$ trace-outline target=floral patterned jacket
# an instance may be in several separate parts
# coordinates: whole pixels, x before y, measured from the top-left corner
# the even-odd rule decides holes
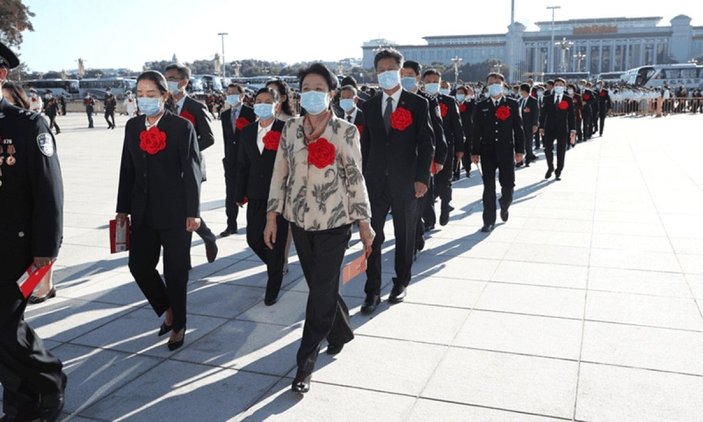
[[[332,115],[320,138],[309,144],[305,139],[303,131],[303,117],[293,118],[287,121],[283,129],[271,181],[267,211],[281,213],[285,219],[305,230],[314,231],[328,230],[359,221],[369,221],[371,217],[370,204],[362,171],[360,137],[356,126]],[[319,142],[327,146],[325,154],[315,154],[315,144]]]

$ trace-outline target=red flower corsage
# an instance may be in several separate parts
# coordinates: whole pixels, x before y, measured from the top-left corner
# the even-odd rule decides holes
[[[565,100],[561,100],[558,105],[559,109],[563,111],[568,110],[569,106],[568,102]]]
[[[334,145],[324,138],[319,138],[319,139],[311,143],[307,146],[308,150],[308,162],[319,169],[322,169],[334,163],[336,155],[336,150]]]
[[[364,127],[363,125],[359,124],[357,125],[356,126],[358,131],[360,135],[363,133]]]
[[[440,110],[440,114],[443,119],[446,115],[448,110],[448,108],[445,103],[440,103],[439,106]]]
[[[194,127],[196,124],[196,120],[194,115],[186,110],[182,110],[180,114],[180,116],[190,121],[193,125]]]
[[[274,151],[278,151],[281,136],[281,132],[277,131],[271,130],[263,137],[264,148],[267,150]]]
[[[235,125],[235,126],[237,130],[241,130],[251,122],[247,119],[243,117],[240,117],[236,120]]]
[[[140,140],[139,146],[141,150],[151,155],[154,155],[166,148],[166,136],[165,132],[161,131],[158,127],[155,126],[147,130],[142,131],[139,136]]]
[[[497,108],[495,114],[496,118],[502,121],[506,120],[511,116],[510,107],[506,105],[504,105]]]
[[[467,107],[465,103],[461,103],[459,106],[459,111],[462,113],[466,112],[467,108]]]
[[[432,175],[436,175],[438,171],[436,162],[433,161],[431,167],[431,173]]]
[[[590,95],[588,94],[584,94],[583,96],[583,100],[585,101],[589,101],[590,99]]]
[[[396,130],[403,131],[409,127],[412,123],[412,116],[411,112],[407,109],[399,106],[391,115],[391,127]]]
[[[600,91],[599,96],[602,97],[606,97],[607,95],[608,94],[604,91]]]

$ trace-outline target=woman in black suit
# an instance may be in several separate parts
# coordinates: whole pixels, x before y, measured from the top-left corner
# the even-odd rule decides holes
[[[266,215],[270,184],[282,130],[285,122],[276,118],[274,114],[280,99],[279,92],[271,88],[262,88],[255,96],[254,112],[258,118],[258,122],[250,124],[244,128],[238,144],[237,174],[235,192],[235,201],[241,208],[247,201],[247,243],[261,260],[267,265],[268,278],[264,302],[268,307],[276,303],[281,286],[286,255],[285,250],[289,224],[282,216],[278,214],[277,223],[276,242],[273,249],[267,248],[264,242],[263,232],[266,225]]]
[[[190,268],[190,248],[192,233],[200,226],[199,211],[199,202],[201,176],[197,136],[191,122],[164,110],[168,97],[168,83],[160,72],[146,71],[137,78],[137,102],[141,115],[127,121],[121,163],[117,205],[117,224],[125,224],[130,216],[132,220],[129,268],[137,283],[158,316],[166,315],[159,331],[160,336],[172,331],[168,344],[169,351],[183,346],[186,329],[186,298],[188,275]],[[156,269],[163,246],[165,283]]]

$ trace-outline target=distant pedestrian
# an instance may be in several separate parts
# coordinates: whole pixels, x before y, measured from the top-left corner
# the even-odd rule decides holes
[[[104,117],[108,124],[108,129],[115,129],[115,120],[114,115],[117,104],[115,96],[112,94],[111,89],[108,88],[106,91],[106,95],[104,101]]]
[[[94,110],[95,102],[91,95],[88,93],[84,99],[83,103],[85,107],[89,125],[88,128],[94,128],[93,116]]]
[[[60,107],[58,100],[50,93],[46,96],[45,113],[50,120],[49,129],[56,129],[56,134],[60,134],[60,128],[56,122],[56,118],[59,113]]]

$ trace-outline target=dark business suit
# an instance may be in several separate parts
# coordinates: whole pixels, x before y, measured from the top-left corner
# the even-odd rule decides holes
[[[462,158],[461,163],[457,163],[455,166],[455,178],[460,178],[460,165],[463,165],[466,172],[467,177],[470,177],[471,163],[471,139],[473,127],[473,115],[476,104],[475,100],[471,99],[472,100],[466,99],[459,107],[461,122],[465,138],[464,149],[465,154]]]
[[[429,184],[431,163],[434,152],[433,135],[427,101],[419,96],[402,90],[395,112],[397,117],[404,115],[411,118],[409,125],[401,129],[390,127],[387,131],[383,116],[388,106],[381,93],[367,101],[364,108],[365,124],[361,139],[361,145],[363,160],[363,171],[370,199],[372,216],[371,225],[376,233],[371,254],[368,261],[367,278],[365,289],[366,295],[380,295],[381,283],[381,247],[385,239],[384,228],[386,217],[391,207],[393,211],[393,221],[396,241],[395,260],[396,277],[393,281],[397,287],[406,287],[410,281],[412,262],[415,249],[415,235],[417,222],[418,202],[415,196],[415,182]]]
[[[598,124],[599,135],[602,136],[604,128],[604,122],[608,113],[612,106],[610,97],[607,89],[600,89],[595,93],[598,98],[597,105],[598,103],[598,110],[599,126]]]
[[[191,233],[186,231],[186,218],[199,216],[200,183],[202,179],[196,133],[190,123],[166,111],[157,126],[167,136],[165,149],[153,155],[140,150],[140,133],[145,130],[145,116],[138,116],[127,121],[121,162],[117,204],[117,213],[131,214],[132,234],[129,255],[129,268],[137,283],[154,310],[159,316],[169,308],[173,311],[173,331],[178,332],[186,325],[186,288],[190,266],[190,255]],[[161,253],[163,246],[165,286],[156,268]]]
[[[268,280],[266,290],[266,298],[274,299],[278,296],[282,282],[285,259],[285,252],[286,240],[289,228],[288,222],[279,214],[277,218],[277,230],[276,239],[273,251],[265,246],[263,235],[266,224],[267,204],[270,186],[277,150],[264,149],[260,151],[257,142],[257,138],[259,127],[259,123],[251,123],[243,129],[239,138],[234,195],[232,199],[235,203],[243,203],[247,197],[247,243],[267,267]],[[278,132],[279,137],[285,123],[281,120],[275,120],[269,133]]]
[[[554,170],[553,157],[553,152],[554,142],[556,139],[557,151],[557,165],[555,173],[558,178],[564,168],[565,154],[571,131],[576,131],[574,105],[572,99],[566,94],[562,94],[562,98],[560,102],[566,102],[566,109],[562,109],[559,104],[555,104],[555,95],[545,96],[539,117],[540,123],[539,127],[544,130],[543,144],[548,167],[550,171]]]
[[[526,154],[524,160],[526,165],[535,160],[536,156],[534,155],[532,146],[534,134],[533,127],[539,127],[539,107],[537,99],[532,96],[525,97],[518,100],[521,112],[523,131],[523,136],[525,143],[525,152]]]
[[[57,257],[61,243],[63,231],[63,192],[61,171],[54,138],[46,122],[40,114],[13,106],[0,96],[0,145],[4,150],[0,153],[3,163],[0,167],[0,257],[0,379],[4,390],[3,406],[6,416],[37,410],[38,395],[54,395],[63,393],[66,378],[62,371],[62,363],[47,350],[41,340],[23,318],[27,303],[16,283],[36,257]],[[14,163],[11,167],[7,162],[12,155]]]
[[[593,109],[594,111],[594,105],[597,101],[595,93],[590,89],[586,88],[582,93],[581,97],[583,102],[582,115],[582,129],[580,128],[582,131],[583,140],[587,140],[591,139],[592,133],[592,120],[594,116]]]
[[[233,121],[232,109],[224,110],[220,115],[220,120],[222,125],[225,155],[224,153],[223,164],[225,177],[226,193],[225,203],[227,219],[227,230],[232,232],[237,230],[237,219],[240,208],[236,205],[235,194],[237,157],[239,148],[238,143],[243,128],[250,123],[256,121],[256,117],[253,108],[246,105],[240,105],[238,117]]]
[[[200,153],[214,144],[214,136],[210,124],[207,107],[203,104],[186,95],[184,102],[180,111],[180,117],[186,118],[193,124],[197,138]],[[201,219],[201,224],[199,228],[196,232],[205,242],[216,242],[216,236],[207,226],[204,220]],[[204,162],[201,156],[201,173],[204,181],[206,181],[206,175]]]
[[[449,213],[450,202],[452,197],[451,182],[453,171],[455,156],[457,152],[464,152],[465,137],[461,123],[458,106],[454,98],[440,94],[438,98],[440,110],[447,147],[447,153],[443,169],[435,175],[435,195],[441,199],[441,211],[444,215]]]
[[[479,155],[484,187],[483,196],[483,221],[485,226],[495,224],[496,218],[496,203],[495,182],[496,170],[499,170],[499,180],[501,187],[501,197],[499,201],[502,211],[507,211],[512,202],[515,178],[514,157],[515,153],[524,153],[524,147],[523,130],[517,101],[503,96],[496,107],[492,98],[486,99],[477,104],[474,116],[471,155]],[[509,109],[509,116],[504,119],[499,118],[501,112]]]

